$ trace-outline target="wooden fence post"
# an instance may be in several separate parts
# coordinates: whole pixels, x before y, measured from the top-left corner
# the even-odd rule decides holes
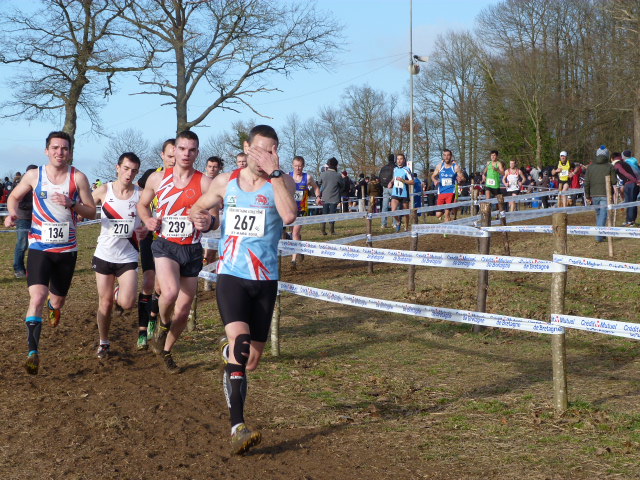
[[[279,329],[280,325],[281,309],[281,295],[278,288],[272,319],[270,331],[271,343],[271,352],[272,356],[276,357],[280,355]],[[278,277],[281,282],[282,268],[282,258],[280,250],[278,250]],[[286,230],[283,228],[282,238],[286,239]]]
[[[415,292],[415,274],[416,268],[414,264],[410,264],[408,270],[408,292]],[[418,243],[418,234],[415,232],[411,232],[411,242],[410,251],[417,251]]]
[[[606,184],[607,202],[607,207],[612,204],[612,191],[611,180],[610,176],[606,176],[605,179]],[[609,256],[612,257],[614,256],[613,241],[612,237],[608,236],[607,238],[608,244]],[[612,228],[615,224],[614,222],[614,218],[611,211],[607,211],[607,226]]]
[[[562,414],[568,408],[567,391],[566,366],[566,351],[565,334],[560,334],[552,335],[552,359],[553,375],[554,407],[557,414]],[[552,273],[550,308],[550,314],[564,314],[564,309],[567,273],[566,270],[563,272],[556,272]],[[567,213],[554,213],[552,219],[554,242],[554,254],[567,255]]]
[[[197,306],[198,302],[197,297],[198,294],[199,280],[196,284],[196,290],[191,306],[187,321],[187,332],[191,332],[195,330],[197,325]]]
[[[496,196],[498,203],[498,213],[500,222],[502,226],[507,226],[506,217],[506,213],[505,208],[504,197],[501,193]],[[510,246],[508,232],[503,232],[504,246],[504,254],[510,257]]]
[[[367,238],[366,243],[367,247],[371,248],[373,247],[372,236],[373,229],[371,213],[373,212],[373,205],[370,205],[369,213],[366,218],[367,224]],[[368,274],[373,274],[373,262],[369,261],[371,262],[367,262],[367,270]]]
[[[486,303],[488,291],[489,275],[489,270],[480,270],[478,274],[477,311],[480,312],[486,312]],[[487,202],[480,205],[481,223],[480,223],[483,228],[491,225],[491,204]],[[490,237],[479,237],[479,253],[487,256],[490,252]],[[478,325],[473,325],[472,332],[478,333],[485,329],[485,327]]]

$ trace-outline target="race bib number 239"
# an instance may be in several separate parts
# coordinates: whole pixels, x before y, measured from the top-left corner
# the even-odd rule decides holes
[[[167,238],[183,238],[191,236],[193,233],[193,224],[188,216],[180,216],[176,215],[174,216],[164,216],[162,219],[161,236]]]

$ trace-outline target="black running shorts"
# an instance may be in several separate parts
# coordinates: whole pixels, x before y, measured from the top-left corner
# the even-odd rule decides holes
[[[155,271],[155,265],[152,250],[151,252],[151,247],[153,240],[154,232],[149,232],[145,238],[139,242],[140,257],[141,261],[141,265],[143,272],[149,271],[150,270]]]
[[[248,324],[252,341],[266,342],[268,335],[277,294],[278,280],[248,280],[225,274],[217,275],[216,297],[223,324],[226,325],[233,322],[240,321]]]
[[[27,263],[27,282],[28,286],[37,285],[44,285],[48,287],[51,293],[63,297],[67,295],[70,287],[75,268],[77,257],[77,251],[59,253],[49,252],[33,249],[29,249]]]
[[[92,260],[92,267],[95,272],[104,275],[114,275],[115,277],[119,277],[126,272],[130,270],[137,270],[138,266],[138,262],[119,263],[115,263],[104,260],[94,256]]]
[[[162,257],[171,259],[179,264],[181,277],[197,277],[203,266],[203,249],[201,243],[183,245],[171,242],[163,238],[159,238],[153,241],[152,250],[154,258]]]

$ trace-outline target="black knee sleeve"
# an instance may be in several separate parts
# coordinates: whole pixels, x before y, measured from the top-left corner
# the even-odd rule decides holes
[[[251,338],[249,334],[241,334],[236,337],[234,344],[234,356],[237,362],[244,367],[247,363],[249,358]]]

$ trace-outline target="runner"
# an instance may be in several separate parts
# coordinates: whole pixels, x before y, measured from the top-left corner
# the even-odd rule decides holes
[[[389,188],[393,188],[391,200],[391,210],[396,211],[401,205],[403,209],[409,209],[409,190],[408,185],[414,184],[413,178],[411,172],[408,167],[405,166],[406,162],[405,155],[401,152],[396,158],[397,166],[394,168],[393,179],[388,185]],[[394,217],[396,232],[400,232],[402,221],[402,215],[399,220]],[[407,214],[405,230],[409,231],[409,216]]]
[[[485,185],[485,195],[486,199],[490,199],[493,196],[497,196],[500,192],[501,179],[504,174],[504,165],[499,159],[499,152],[493,149],[490,153],[490,161],[485,168],[482,175],[482,181]]]
[[[456,187],[458,182],[464,180],[464,176],[461,171],[460,167],[453,160],[453,156],[451,150],[445,149],[443,152],[443,161],[437,166],[432,175],[432,182],[437,183],[438,193],[437,205],[445,205],[455,203]],[[447,222],[451,221],[451,209],[444,209],[444,221]],[[435,212],[437,218],[441,218],[443,214],[442,209]]]
[[[32,225],[29,234],[29,252],[27,262],[27,279],[30,301],[26,316],[29,352],[25,367],[28,373],[34,375],[39,371],[39,340],[42,324],[43,305],[46,300],[49,311],[49,324],[55,328],[60,322],[61,311],[70,287],[77,257],[77,216],[92,219],[97,215],[87,177],[81,172],[68,164],[71,153],[71,138],[66,132],[57,131],[50,133],[46,139],[45,153],[49,160],[47,165],[27,171],[9,197],[7,204],[8,215],[5,219],[5,227],[14,226],[17,219],[17,205],[28,194],[33,195]]]
[[[570,186],[570,180],[573,176],[573,167],[568,160],[566,151],[562,151],[560,154],[560,159],[557,168],[552,171],[552,175],[558,175],[559,182],[558,191],[558,207],[564,207],[568,206],[568,195],[561,195],[561,193],[567,191]]]
[[[245,168],[247,165],[247,156],[248,155],[243,152],[241,152],[236,155],[236,163],[238,168]]]
[[[143,338],[151,339],[155,336],[158,311],[158,297],[160,293],[160,287],[156,281],[155,265],[151,248],[152,243],[158,234],[151,231],[139,242],[140,254],[140,261],[143,273],[143,280],[141,292],[138,296],[138,308],[139,334],[137,348],[140,350],[148,348]],[[175,138],[165,140],[162,147],[161,156],[163,167],[148,169],[138,181],[138,185],[141,189],[145,188],[146,182],[151,174],[171,168],[175,165]],[[158,206],[155,197],[151,205],[152,211]]]
[[[210,189],[192,208],[191,217],[197,228],[204,231],[215,227],[216,219],[210,216],[206,209],[213,207],[215,212],[224,203],[217,285],[217,302],[228,340],[222,344],[225,367],[223,383],[231,418],[231,446],[233,454],[242,454],[262,440],[260,432],[251,430],[244,422],[244,404],[247,388],[246,371],[256,370],[267,339],[277,292],[278,270],[278,244],[284,224],[292,223],[296,219],[297,207],[294,200],[295,184],[292,178],[279,170],[278,139],[276,132],[270,126],[258,125],[252,129],[244,146],[248,156],[248,167],[229,173],[221,174],[214,180]]]
[[[160,231],[158,239],[153,242],[152,248],[160,291],[159,304],[160,322],[155,340],[151,341],[152,351],[161,355],[168,373],[180,373],[180,369],[172,358],[171,350],[185,327],[191,304],[197,288],[198,274],[202,268],[203,252],[200,242],[201,232],[194,230],[192,222],[188,218],[189,211],[195,202],[210,185],[211,180],[193,167],[199,152],[199,140],[196,134],[190,131],[183,131],[177,136],[175,144],[175,166],[163,172],[154,172],[148,179],[137,207],[141,219],[150,231]],[[156,217],[152,216],[149,205],[157,197]]]
[[[510,160],[510,164],[509,169],[507,169],[503,178],[503,184],[506,188],[507,192],[507,196],[516,196],[520,193],[520,189],[522,185],[526,180],[520,168],[518,168],[515,160]],[[516,210],[516,202],[509,202],[509,211],[512,212]]]
[[[128,152],[121,155],[116,166],[117,180],[98,187],[92,194],[95,203],[101,205],[101,229],[92,263],[92,267],[96,273],[96,279],[99,302],[97,313],[97,322],[99,333],[99,344],[97,355],[99,359],[106,359],[110,352],[109,330],[111,322],[111,316],[114,303],[118,303],[123,310],[133,308],[137,291],[138,247],[138,238],[146,238],[148,231],[138,217],[136,207],[142,190],[132,183],[139,170],[140,160],[134,153]],[[145,329],[139,331],[138,342],[138,349],[147,349],[147,333]],[[113,291],[117,279],[118,285],[115,296]]]
[[[295,156],[293,159],[293,171],[289,173],[296,185],[296,190],[294,195],[297,206],[298,217],[309,215],[308,201],[309,193],[309,188],[313,188],[317,200],[320,196],[320,189],[311,174],[302,171],[306,163],[302,156]],[[292,226],[292,234],[293,240],[301,240],[301,225]],[[292,258],[292,265],[295,269],[298,255],[293,253]],[[304,258],[302,253],[299,257],[301,262]]]
[[[212,180],[222,171],[224,164],[222,158],[215,156],[207,158],[204,174]],[[210,249],[204,248],[204,258],[203,265],[207,265],[216,261],[216,255],[217,251],[214,249]],[[204,280],[203,287],[204,291],[211,291],[213,288],[213,282],[208,280]]]

